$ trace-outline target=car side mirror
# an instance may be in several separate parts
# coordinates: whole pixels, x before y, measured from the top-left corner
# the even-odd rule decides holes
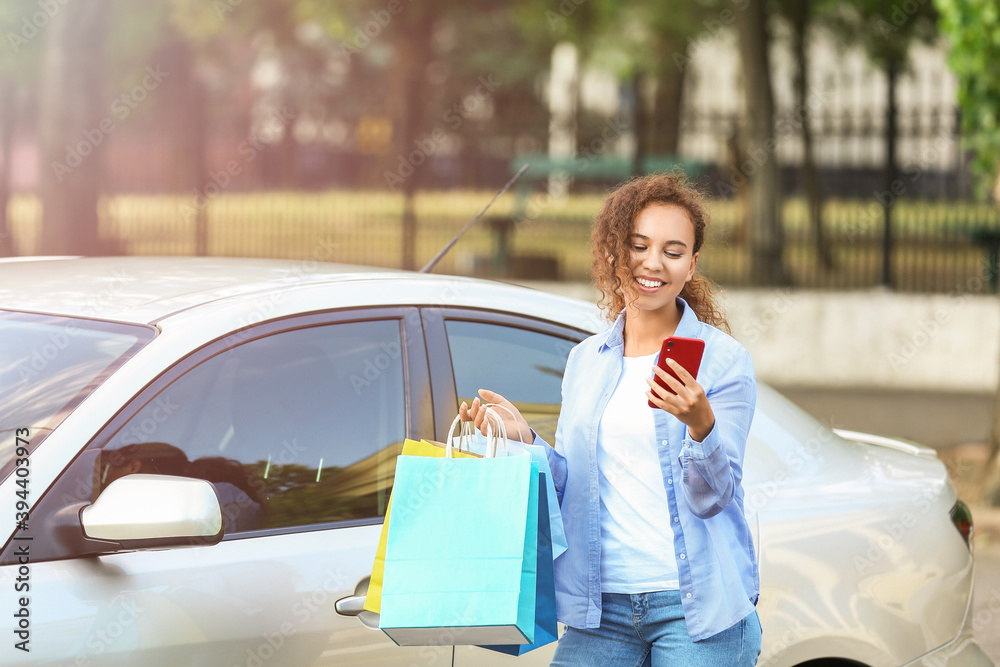
[[[76,557],[89,556],[133,550],[190,546],[207,546],[219,543],[224,533],[221,504],[213,485],[206,480],[162,475],[134,474],[114,480],[93,503],[78,503],[66,506],[54,513],[48,522],[48,528],[66,551]]]
[[[223,535],[223,521],[220,501],[213,485],[207,480],[154,474],[131,474],[113,481],[92,504],[81,510],[80,521],[86,538],[117,543],[124,549],[132,549],[199,544],[208,545],[218,543]]]

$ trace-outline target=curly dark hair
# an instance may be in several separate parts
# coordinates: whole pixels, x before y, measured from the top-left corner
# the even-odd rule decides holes
[[[680,170],[664,173],[657,173],[634,178],[622,184],[608,196],[595,219],[591,236],[593,259],[592,268],[595,284],[602,294],[599,304],[607,317],[613,321],[627,304],[623,286],[631,283],[633,277],[628,259],[631,254],[631,237],[637,215],[651,204],[664,204],[678,206],[686,211],[694,227],[695,240],[692,252],[699,252],[704,242],[709,218],[704,195]],[[730,333],[729,326],[715,298],[719,290],[706,278],[696,271],[693,277],[683,288],[679,295],[688,303],[700,320]]]

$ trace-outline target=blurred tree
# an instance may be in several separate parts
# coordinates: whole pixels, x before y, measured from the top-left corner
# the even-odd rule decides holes
[[[391,98],[397,102],[393,111],[394,127],[398,128],[398,145],[400,159],[409,160],[411,172],[403,182],[404,210],[402,222],[403,240],[402,268],[417,269],[415,254],[416,235],[415,194],[418,187],[418,179],[412,177],[427,157],[428,151],[417,145],[418,139],[427,131],[427,69],[432,59],[432,33],[441,5],[428,3],[410,6],[406,8],[397,39],[392,71],[393,88],[400,93]],[[414,154],[423,156],[415,159]]]
[[[10,48],[0,60],[0,76],[16,89],[14,111],[3,121],[9,133],[11,121],[18,123],[19,135],[36,135],[39,147],[39,193],[42,205],[41,252],[60,254],[99,254],[116,250],[101,244],[98,233],[98,202],[104,187],[104,154],[110,137],[121,121],[136,110],[137,101],[130,96],[137,79],[152,83],[158,79],[145,71],[145,53],[149,52],[159,29],[157,4],[137,6],[125,0],[98,0],[86,3],[41,3],[28,0],[11,0],[0,7],[0,32]],[[142,88],[141,97],[153,96],[151,89]],[[111,88],[127,91],[119,95],[107,94]]]
[[[775,150],[775,105],[771,79],[769,52],[770,38],[766,0],[733,0],[739,39],[739,53],[743,71],[743,89],[748,119],[748,129],[746,143],[750,148],[744,152],[748,159],[740,162],[754,167],[741,170],[749,183],[751,258],[751,281],[757,285],[785,285],[791,281],[785,269],[783,254],[783,225],[781,211],[781,190],[780,171]]]
[[[585,3],[568,0],[557,5],[545,0],[522,0],[519,4],[521,26],[528,38],[537,43],[539,33],[546,31],[548,37],[571,42],[577,46],[587,67],[612,74],[621,82],[626,90],[621,114],[626,117],[635,137],[636,145],[633,157],[633,173],[640,173],[644,158],[649,155],[676,155],[678,151],[684,83],[693,51],[702,36],[713,36],[730,29],[731,19],[720,18],[718,3],[712,0],[671,4],[653,0],[620,3],[613,0],[589,0]],[[537,20],[544,13],[546,21]]]
[[[5,44],[0,49],[0,148],[0,162],[3,170],[0,174],[0,256],[13,256],[14,249],[8,214],[13,163],[13,139],[16,134],[15,128],[24,121],[26,114],[23,108],[24,93],[37,74],[40,49],[31,45],[38,43],[37,37],[40,29],[31,21],[38,5],[30,4],[25,0],[15,0],[0,4],[0,36]],[[48,14],[41,16],[48,23]]]
[[[703,36],[713,36],[728,29],[729,22],[719,18],[719,9],[710,2],[666,3],[653,0],[643,0],[628,4],[606,3],[600,6],[603,12],[596,22],[598,29],[594,36],[592,66],[609,70],[627,85],[629,93],[627,97],[636,144],[633,160],[633,173],[641,173],[644,159],[651,155],[676,155],[679,149],[681,114],[683,106],[683,91],[694,44]]]
[[[14,104],[15,88],[10,77],[0,74],[0,170],[0,216],[0,257],[15,255],[9,226],[7,212],[9,204],[11,175],[13,166],[13,138],[15,121]]]
[[[335,123],[348,128],[356,148],[374,159],[361,164],[375,164],[387,188],[404,194],[402,229],[403,267],[416,268],[414,195],[426,176],[428,159],[462,136],[469,139],[465,148],[470,154],[482,148],[474,138],[479,118],[491,118],[485,112],[525,91],[524,76],[538,74],[537,62],[528,63],[525,54],[536,54],[516,32],[507,6],[498,0],[488,0],[472,6],[461,2],[412,3],[401,0],[348,0],[334,4],[312,0],[284,0],[252,7],[241,5],[227,12],[224,25],[212,17],[212,9],[199,0],[172,0],[174,22],[204,51],[228,31],[256,44],[257,67],[268,62],[273,81],[255,94],[292,111],[299,129],[323,130]],[[294,183],[294,132],[286,131],[275,153],[287,156],[276,165],[288,185]]]
[[[791,51],[795,65],[793,87],[795,98],[794,116],[799,122],[803,145],[802,174],[803,185],[808,205],[810,225],[812,229],[816,252],[822,266],[826,269],[834,268],[833,256],[825,234],[822,213],[824,198],[816,164],[810,103],[808,99],[810,94],[808,47],[810,35],[830,10],[832,4],[827,0],[774,0],[778,14],[786,20],[791,30]]]
[[[885,128],[886,158],[884,184],[887,191],[893,194],[898,188],[898,167],[896,159],[898,117],[896,95],[896,85],[900,76],[908,67],[910,46],[915,41],[931,42],[937,38],[937,13],[932,3],[923,2],[898,3],[891,0],[846,0],[838,4],[836,11],[829,14],[829,23],[841,36],[845,44],[861,46],[876,65],[885,72],[887,98]],[[892,199],[884,199],[883,285],[893,287],[893,270]]]
[[[41,160],[40,187],[42,206],[42,226],[41,253],[55,255],[83,254],[90,255],[104,254],[98,235],[98,202],[103,184],[105,141],[113,126],[104,113],[102,93],[105,89],[105,50],[110,4],[109,0],[91,0],[85,3],[68,3],[53,15],[44,30],[44,53],[39,81],[39,105],[38,130]]]
[[[339,23],[327,25],[327,31],[340,41],[340,49],[352,72],[365,70],[387,82],[382,102],[392,123],[391,151],[383,166],[383,181],[390,190],[401,190],[404,196],[403,231],[403,267],[416,268],[414,195],[429,173],[424,164],[434,154],[461,150],[462,164],[472,168],[464,176],[470,183],[485,180],[476,174],[480,156],[510,157],[519,141],[528,138],[544,116],[535,91],[539,72],[545,70],[554,35],[539,34],[537,27],[543,12],[531,2],[506,3],[499,0],[485,0],[472,4],[452,0],[425,5],[373,0],[353,0]],[[371,78],[364,87],[373,88]]]
[[[559,31],[550,29],[543,10],[529,2],[493,3],[485,7],[467,3],[455,6],[440,23],[436,45],[433,78],[440,82],[436,93],[430,100],[434,122],[460,139],[463,151],[470,150],[475,154],[509,159],[517,153],[539,152],[545,143],[549,125],[549,112],[543,96],[538,94],[540,73],[548,69],[552,51],[559,37]],[[489,111],[485,113],[466,112],[462,104],[469,92],[479,85],[479,77],[493,80]],[[478,174],[471,174],[470,182],[485,182]]]
[[[941,29],[950,46],[949,65],[958,79],[958,101],[962,114],[962,130],[966,145],[974,151],[974,165],[979,178],[979,192],[992,191],[994,201],[1000,201],[1000,80],[992,70],[1000,60],[1000,7],[995,0],[935,0],[935,5],[941,15]],[[1000,506],[1000,382],[998,382],[990,434],[990,459],[987,468],[984,489],[985,498],[994,506]]]
[[[257,162],[252,166],[275,186],[294,184],[295,150],[292,126],[283,122],[275,129],[276,143],[262,143],[254,125],[254,113],[268,117],[274,108],[286,107],[291,120],[298,117],[293,84],[299,81],[287,62],[297,62],[296,15],[298,4],[295,0],[276,0],[265,3],[245,3],[232,0],[166,0],[170,26],[162,54],[177,71],[177,95],[172,98],[172,112],[163,119],[170,134],[175,137],[175,158],[183,167],[185,186],[193,193],[192,204],[182,207],[182,215],[194,224],[197,255],[208,253],[208,203],[238,176],[248,178],[249,164],[240,165],[240,174],[219,171],[214,178],[211,170],[208,141],[215,128],[224,127],[237,145],[245,138],[250,159],[241,154],[240,159]],[[266,92],[252,91],[255,70],[268,72]]]

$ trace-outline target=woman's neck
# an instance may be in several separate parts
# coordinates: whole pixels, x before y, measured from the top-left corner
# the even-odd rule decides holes
[[[627,307],[623,334],[624,340],[624,356],[645,356],[659,352],[663,339],[674,334],[682,314],[681,309],[675,304],[656,311],[641,310]]]

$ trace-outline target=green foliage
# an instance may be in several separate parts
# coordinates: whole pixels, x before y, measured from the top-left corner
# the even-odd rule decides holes
[[[108,84],[114,92],[134,85],[137,73],[143,72],[148,65],[155,65],[156,51],[163,45],[164,23],[167,17],[167,7],[161,2],[136,3],[131,0],[112,0],[109,19],[109,26],[105,46],[105,57],[107,64]]]
[[[152,63],[152,53],[160,43],[167,8],[161,2],[137,3],[126,0],[112,0],[106,41],[103,45],[109,86],[116,90],[132,82],[136,74]],[[41,3],[36,0],[6,0],[0,4],[0,76],[33,90],[38,82],[40,68],[52,18],[65,7],[63,2]]]
[[[18,83],[29,83],[36,77],[44,41],[44,31],[50,20],[48,14],[40,10],[36,0],[6,0],[0,4],[0,76]]]
[[[613,0],[563,0],[557,3],[550,0],[520,0],[515,11],[519,25],[527,36],[553,44],[557,41],[569,41],[577,45],[592,66],[608,71],[622,80],[629,80],[639,70],[655,75],[675,73],[685,66],[701,39],[709,38],[734,27],[734,13],[740,9],[727,1],[707,0],[680,2],[664,2],[660,0],[639,0],[623,3]]]
[[[847,0],[835,3],[825,2],[818,3],[828,23],[846,44],[862,46],[871,59],[881,67],[892,66],[901,71],[907,66],[909,49],[914,40],[930,44],[938,37],[937,12],[931,0]]]
[[[958,79],[958,100],[962,113],[962,128],[967,146],[975,151],[974,165],[980,180],[980,191],[984,192],[996,182],[998,166],[1000,162],[1000,80],[993,71],[1000,59],[1000,10],[997,0],[934,0],[941,15],[941,29],[950,43],[949,66]]]

